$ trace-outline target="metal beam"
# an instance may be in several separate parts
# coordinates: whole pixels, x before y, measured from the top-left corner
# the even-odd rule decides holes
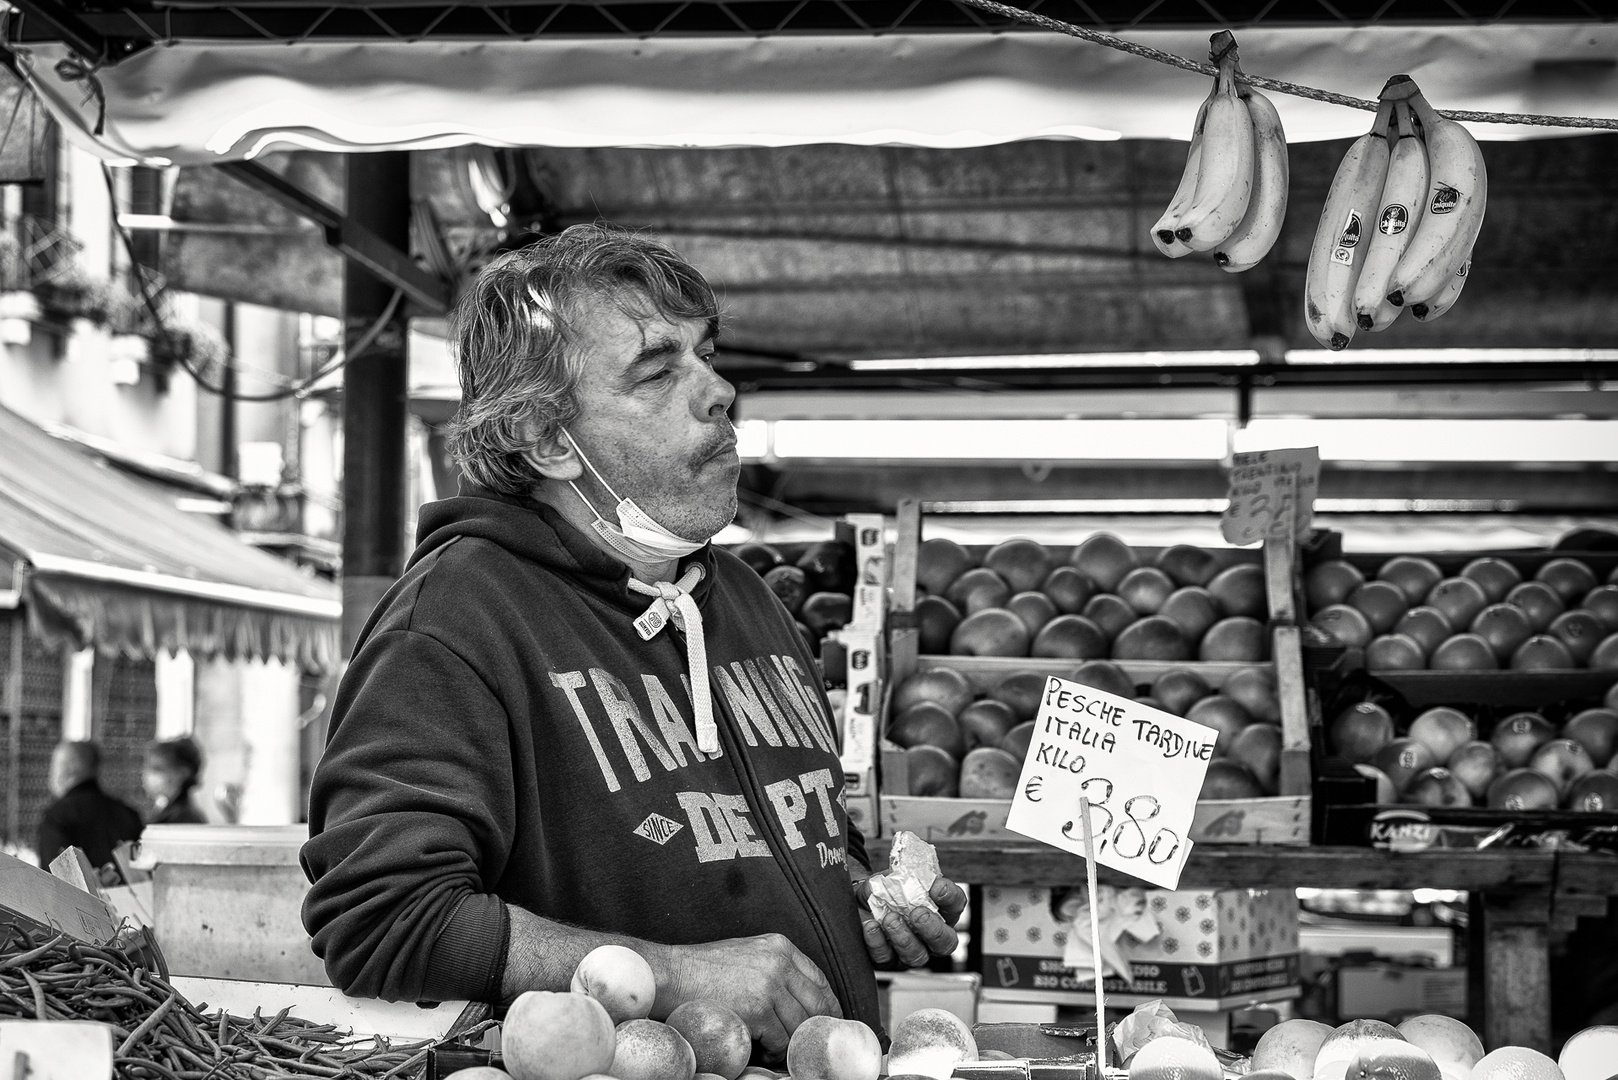
[[[902,370],[853,370],[842,364],[806,360],[790,365],[720,364],[717,370],[743,393],[795,390],[799,391],[1044,390],[1192,388],[1237,388],[1247,379],[1256,390],[1277,387],[1369,387],[1513,384],[1576,385],[1600,388],[1618,378],[1618,362],[1586,360],[1523,362],[1408,363],[1351,362],[1312,364],[1263,363],[1238,366],[1209,365],[1073,368]]]
[[[342,557],[343,633],[345,652],[351,649],[372,609],[402,572],[408,552],[406,532],[408,493],[407,449],[408,393],[405,320],[397,312],[365,353],[353,353],[355,341],[390,310],[389,285],[353,261],[346,267],[344,289],[345,349],[350,357],[346,371],[343,409],[344,457]],[[368,226],[397,244],[407,243],[410,212],[410,173],[408,152],[351,154],[346,175],[348,203]]]
[[[397,246],[382,239],[376,232],[309,193],[294,183],[257,162],[227,162],[216,167],[321,226],[325,233],[327,244],[390,286],[400,289],[427,314],[443,315],[450,307],[450,293],[446,284],[422,268]]]
[[[84,60],[96,67],[112,65],[153,44],[149,38],[106,35],[93,27],[76,12],[56,0],[16,0],[14,5],[27,16],[44,24],[52,32],[47,36],[65,43]]]
[[[1123,513],[1122,504],[1134,502],[1138,512],[1208,514],[1207,506],[1222,507],[1228,494],[1229,477],[1219,464],[1066,462],[1052,464],[1049,470],[1028,468],[1022,462],[812,462],[789,460],[769,466],[747,464],[743,471],[741,499],[768,507],[758,496],[827,517],[853,512],[891,512],[898,498],[915,498],[927,503],[977,504],[978,509],[1024,505],[1034,513]],[[1318,498],[1339,513],[1366,512],[1341,509],[1344,504],[1422,503],[1424,515],[1442,512],[1492,512],[1608,518],[1618,498],[1618,473],[1586,466],[1526,467],[1432,463],[1418,469],[1394,469],[1330,462],[1323,467]]]
[[[755,36],[810,33],[867,36],[899,32],[992,33],[1027,30],[1019,21],[947,0],[897,4],[881,0],[808,0],[788,6],[773,0],[701,0],[675,5],[657,0],[475,0],[210,0],[160,5],[121,0],[84,11],[83,21],[105,33],[183,41],[432,40],[530,39],[534,37],[637,38],[660,36]],[[1197,4],[1144,3],[1140,0],[1075,0],[1043,5],[1022,3],[1078,25],[1110,30],[1245,28],[1297,26],[1503,25],[1531,22],[1577,25],[1605,22],[1595,0],[1537,0],[1532,6],[1500,0],[1448,0],[1425,3],[1394,3],[1384,0],[1202,0]],[[20,40],[51,39],[53,27],[30,24],[20,28]]]

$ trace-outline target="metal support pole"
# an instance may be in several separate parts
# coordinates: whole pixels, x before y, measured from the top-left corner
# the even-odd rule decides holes
[[[27,631],[27,623],[22,610],[18,609],[9,614],[9,661],[5,688],[6,710],[8,721],[7,749],[6,838],[14,846],[22,843],[20,814],[24,671],[24,636]]]
[[[389,309],[394,289],[351,260],[345,264],[344,296],[345,344],[350,360],[344,371],[343,548],[342,552],[343,636],[345,652],[350,650],[375,604],[401,573],[407,553],[405,530],[407,515],[406,427],[408,398],[405,318],[398,304],[363,354],[355,355],[350,350]],[[407,152],[356,153],[347,157],[346,216],[402,252],[408,250],[410,167]]]
[[[226,345],[221,381],[222,392],[219,396],[220,420],[220,474],[233,479],[239,478],[237,418],[237,380],[236,353],[238,347],[236,309],[236,302],[227,300],[223,304],[223,334]]]

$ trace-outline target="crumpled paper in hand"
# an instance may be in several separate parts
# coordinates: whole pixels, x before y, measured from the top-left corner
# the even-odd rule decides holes
[[[1200,1026],[1179,1022],[1171,1009],[1159,998],[1139,1004],[1130,1015],[1123,1018],[1113,1027],[1112,1038],[1118,1053],[1119,1064],[1124,1065],[1145,1044],[1158,1038],[1169,1036],[1188,1039],[1208,1049],[1213,1050]]]
[[[930,895],[930,887],[941,874],[936,850],[913,832],[901,831],[896,835],[890,854],[889,869],[868,879],[870,890],[868,905],[871,914],[880,920],[891,910],[896,911],[903,917],[915,908],[924,908],[936,914],[940,911]]]

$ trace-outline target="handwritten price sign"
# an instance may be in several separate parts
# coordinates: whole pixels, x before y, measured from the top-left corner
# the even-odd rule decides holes
[[[1318,448],[1311,447],[1235,454],[1229,485],[1229,504],[1221,520],[1222,536],[1232,544],[1243,545],[1270,539],[1296,539],[1306,532],[1312,520],[1313,504],[1319,485],[1320,461]]]
[[[1218,735],[1213,729],[1130,700],[1053,676],[1048,679],[1036,721],[1036,727],[1007,820],[1007,828],[1073,854],[1084,855],[1083,823],[1079,809],[1081,796],[1088,798],[1097,862],[1162,888],[1175,889],[1192,844],[1188,837],[1198,795]]]

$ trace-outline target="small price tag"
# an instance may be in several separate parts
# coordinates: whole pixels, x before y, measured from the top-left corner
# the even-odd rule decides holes
[[[1192,844],[1188,837],[1199,791],[1218,736],[1213,729],[1128,699],[1053,676],[1048,679],[1035,722],[1036,727],[1007,818],[1008,829],[1075,854],[1085,854],[1081,796],[1088,801],[1096,861],[1161,888],[1175,889]]]
[[[1319,448],[1311,447],[1235,454],[1229,482],[1229,504],[1221,520],[1221,533],[1227,541],[1237,546],[1270,539],[1298,539],[1307,531],[1312,521],[1313,503],[1318,490],[1320,467]]]

